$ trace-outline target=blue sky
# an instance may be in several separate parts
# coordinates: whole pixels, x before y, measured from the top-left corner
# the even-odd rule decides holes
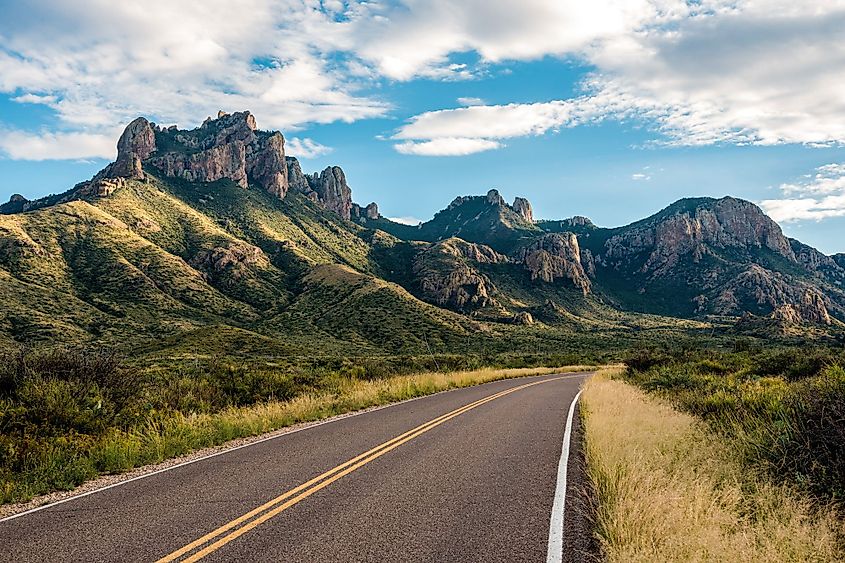
[[[95,1],[35,1],[25,7],[0,0],[0,9],[11,15],[0,22],[0,198],[20,193],[30,198],[61,191],[93,175],[110,160],[121,128],[137,114],[190,129],[218,111],[252,110],[262,128],[282,130],[306,171],[337,163],[345,169],[357,202],[376,201],[386,217],[426,220],[457,196],[497,188],[508,198],[527,196],[540,219],[587,215],[600,225],[615,226],[637,220],[682,197],[734,195],[759,203],[791,235],[828,253],[845,252],[845,47],[840,39],[845,7],[841,2],[721,1],[644,0],[580,2],[524,0],[518,13],[499,0],[372,2],[333,2],[250,0],[234,8],[222,0],[176,3],[154,0],[142,10]]]

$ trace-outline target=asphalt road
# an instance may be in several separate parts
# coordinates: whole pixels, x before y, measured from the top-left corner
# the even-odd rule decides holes
[[[394,561],[546,561],[566,420],[585,373],[502,381],[443,393],[323,424],[170,470],[0,523],[0,561],[154,561],[161,560],[329,562]],[[591,548],[585,514],[583,469],[577,411],[568,463],[563,540],[563,561],[582,561]]]

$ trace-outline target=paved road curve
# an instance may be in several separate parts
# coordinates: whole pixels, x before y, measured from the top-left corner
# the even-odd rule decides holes
[[[187,465],[0,523],[0,561],[285,561],[290,562],[371,561],[546,561],[566,418],[585,375],[571,374],[504,381],[443,393],[324,424]],[[579,429],[576,415],[569,464],[562,560],[578,562],[587,534],[576,493],[580,491],[583,469],[577,461]]]

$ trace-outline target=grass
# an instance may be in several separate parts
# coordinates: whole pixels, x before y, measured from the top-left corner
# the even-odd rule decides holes
[[[583,394],[582,412],[585,420],[588,473],[596,494],[595,532],[608,562],[668,561],[842,561],[845,556],[842,540],[845,526],[831,505],[820,503],[786,485],[773,483],[765,473],[751,471],[734,455],[731,442],[714,433],[692,415],[678,411],[667,404],[622,381],[611,379],[607,373],[590,379]]]
[[[0,503],[20,502],[51,491],[71,489],[99,475],[119,473],[239,438],[257,435],[295,424],[452,389],[503,379],[587,369],[581,366],[498,369],[490,368],[386,376],[384,365],[345,365],[336,370],[316,370],[288,373],[280,369],[240,367],[228,364],[212,365],[179,375],[171,373],[144,373],[115,362],[111,355],[53,353],[7,359],[0,384]],[[142,390],[136,378],[147,377]],[[98,368],[100,361],[111,362],[106,368]]]
[[[738,352],[722,352],[706,349],[642,351],[628,357],[626,380],[670,401],[679,408],[705,421],[711,429],[731,440],[737,455],[751,468],[765,471],[776,480],[799,485],[808,492],[824,499],[842,501],[845,497],[845,368],[845,352],[836,348],[804,347]]]

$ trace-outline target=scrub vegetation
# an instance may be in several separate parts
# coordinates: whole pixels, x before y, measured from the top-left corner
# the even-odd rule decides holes
[[[667,401],[622,381],[622,369],[591,378],[583,395],[582,412],[585,420],[588,472],[595,494],[595,533],[608,562],[665,561],[843,561],[845,528],[834,503],[810,496],[795,485],[771,479],[769,472],[757,470],[735,454],[743,439],[718,433],[696,416],[673,408]]]
[[[54,490],[68,490],[101,474],[118,473],[235,439],[264,433],[295,424],[442,391],[501,379],[560,372],[567,357],[550,355],[481,357],[454,355],[419,357],[389,357],[354,360],[324,358],[294,365],[258,364],[214,359],[163,366],[132,367],[110,352],[86,350],[33,351],[24,349],[0,357],[0,502],[19,502]],[[572,365],[565,370],[586,369]]]

